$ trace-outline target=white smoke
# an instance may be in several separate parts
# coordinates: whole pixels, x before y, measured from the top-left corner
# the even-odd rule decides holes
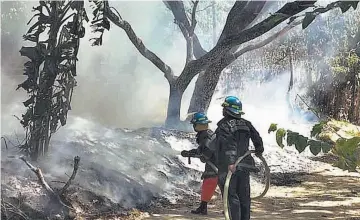
[[[80,46],[77,83],[67,125],[54,134],[51,144],[51,154],[46,161],[49,168],[47,173],[59,178],[71,169],[70,165],[64,165],[76,155],[81,155],[82,168],[76,181],[85,181],[80,184],[127,206],[132,206],[140,201],[147,201],[153,193],[168,194],[171,189],[185,187],[192,180],[199,180],[199,174],[186,176],[182,166],[187,166],[201,171],[204,166],[196,158],[191,165],[187,165],[187,160],[179,156],[179,151],[196,147],[190,141],[171,136],[164,139],[171,145],[169,148],[149,137],[149,133],[132,133],[125,130],[116,130],[115,127],[126,127],[135,128],[162,124],[165,118],[168,99],[169,87],[162,73],[147,60],[143,58],[131,43],[122,29],[112,25],[110,32],[105,32],[103,47],[92,47],[88,41],[93,35],[88,30]],[[216,129],[216,122],[222,117],[221,104],[225,95],[236,95],[242,100],[246,119],[250,120],[263,138],[265,145],[265,156],[270,165],[280,165],[282,170],[292,171],[309,170],[315,165],[307,158],[308,152],[299,155],[291,146],[282,149],[277,146],[274,134],[268,134],[267,130],[271,123],[276,123],[282,127],[308,135],[312,125],[301,121],[292,121],[285,97],[290,74],[285,74],[268,82],[260,85],[255,81],[246,82],[244,89],[224,93],[224,86],[220,84],[219,91],[214,95],[208,114],[213,123],[210,128]],[[172,15],[167,12],[162,2],[122,2],[110,2],[130,24],[144,43],[179,74],[185,62],[185,41],[173,21]],[[14,91],[15,86],[23,81],[22,76],[7,66],[4,74],[2,65],[2,92],[1,133],[14,139],[13,132],[21,133],[22,129],[18,121],[13,115],[19,116],[26,111],[20,102],[26,99],[24,92]],[[186,91],[183,101],[182,112],[184,116],[190,99],[195,78]],[[160,171],[166,174],[167,180],[158,177]],[[20,163],[19,168],[28,169]],[[25,23],[20,27],[26,29]],[[175,162],[180,159],[180,164]]]

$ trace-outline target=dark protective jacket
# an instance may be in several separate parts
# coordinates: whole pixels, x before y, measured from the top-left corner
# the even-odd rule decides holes
[[[212,151],[210,146],[212,141],[214,140],[213,137],[214,133],[212,130],[208,129],[208,130],[201,131],[197,133],[196,138],[196,142],[197,142],[199,146],[196,150],[198,154],[201,154],[203,158],[202,160],[203,162],[208,161],[209,161],[215,164],[216,160],[215,156],[213,151]],[[205,170],[202,175],[200,179],[215,177],[217,176],[217,174],[210,165],[206,163],[205,166]]]
[[[249,149],[249,140],[251,139],[255,147],[255,151],[258,153],[263,153],[264,149],[262,139],[257,131],[250,122],[242,118],[235,118],[228,116],[226,116],[217,123],[218,127],[215,132],[216,136],[216,163],[219,170],[219,174],[223,173],[228,171],[228,166],[235,163],[238,158],[246,153]],[[242,163],[245,163],[249,165],[254,165],[254,160],[250,155],[243,159]]]

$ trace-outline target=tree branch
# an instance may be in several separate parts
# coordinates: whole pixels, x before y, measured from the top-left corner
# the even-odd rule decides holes
[[[192,79],[195,75],[209,67],[210,64],[219,63],[220,66],[221,63],[233,47],[237,46],[254,39],[266,33],[284,21],[314,5],[315,1],[296,1],[294,2],[290,2],[286,4],[279,10],[261,22],[248,29],[244,30],[237,35],[230,36],[219,43],[210,51],[199,59],[189,62],[185,67],[182,73],[178,78],[179,83],[187,85],[191,82]]]
[[[173,0],[165,1],[166,0],[163,1],[167,8],[172,11],[173,14],[175,19],[175,22],[179,27],[186,40],[189,32],[191,32],[191,26],[190,22],[187,17],[186,14],[184,6],[183,1],[171,1]],[[196,34],[194,32],[193,37],[193,49],[195,58],[198,59],[207,53],[202,47],[200,42]],[[193,9],[193,13],[195,14],[196,10],[194,11]]]
[[[77,173],[77,171],[79,167],[80,158],[79,156],[75,156],[74,159],[74,165],[73,172],[71,176],[67,182],[62,189],[61,189],[59,194],[62,195],[67,189],[70,185],[72,181],[73,180],[74,180]]]
[[[190,35],[192,36],[194,35],[194,31],[197,23],[196,18],[196,11],[199,1],[197,0],[194,2],[193,3],[193,7],[191,15],[191,22]]]
[[[136,33],[134,31],[131,26],[127,21],[122,19],[120,15],[119,16],[112,12],[109,6],[109,5],[108,1],[104,1],[104,16],[106,16],[112,23],[121,28],[125,31],[128,37],[133,44],[142,55],[150,61],[159,69],[163,72],[165,77],[168,81],[169,83],[173,83],[176,78],[171,68],[166,64],[154,53],[148,49],[146,47],[143,43],[141,39],[137,37]]]
[[[291,2],[286,4],[279,10],[261,22],[255,25],[251,28],[244,30],[237,35],[230,36],[221,43],[225,46],[235,46],[247,42],[260,36],[264,34],[284,21],[301,12],[305,10],[310,7],[313,7],[316,1],[297,1]]]
[[[223,30],[218,41],[218,43],[219,43],[225,39],[230,36],[237,35],[242,31],[248,27],[256,18],[263,8],[266,2],[267,1],[236,1],[234,5],[231,9],[227,17],[227,19]]]
[[[191,15],[191,25],[189,30],[188,30],[184,27],[183,23],[179,23],[179,26],[183,26],[184,30],[185,32],[186,30],[186,37],[185,37],[187,44],[187,52],[186,63],[196,59],[194,55],[194,32],[196,25],[197,21],[196,20],[196,9],[198,5],[199,1],[197,0],[194,2],[193,3],[193,7]]]
[[[57,193],[51,188],[45,180],[44,177],[40,168],[37,168],[35,167],[27,161],[24,157],[20,157],[19,159],[20,159],[25,162],[25,163],[36,175],[37,176],[40,183],[50,196],[50,197],[54,199],[58,202],[63,206],[67,208],[72,209],[72,208],[63,203],[61,199]]]
[[[255,44],[249,45],[241,49],[236,51],[231,55],[231,56],[235,59],[230,62],[232,62],[238,58],[240,56],[249,51],[251,51],[262,47],[268,44],[279,37],[283,35],[290,30],[296,26],[302,23],[302,20],[300,20],[289,24],[285,27],[271,36]]]

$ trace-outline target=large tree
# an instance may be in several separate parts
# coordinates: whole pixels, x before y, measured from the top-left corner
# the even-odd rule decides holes
[[[217,44],[208,52],[203,49],[198,38],[194,32],[196,25],[195,15],[199,1],[194,1],[190,19],[188,18],[182,1],[165,1],[166,6],[172,11],[176,23],[185,37],[187,46],[186,63],[180,75],[176,76],[170,67],[161,60],[158,56],[148,49],[138,37],[128,22],[124,20],[118,12],[110,6],[108,1],[92,0],[94,4],[92,26],[94,31],[100,33],[99,37],[94,39],[93,45],[101,45],[104,29],[110,30],[110,22],[123,29],[139,52],[162,71],[170,86],[170,92],[166,123],[167,126],[176,126],[180,120],[181,99],[185,90],[193,78],[199,74],[189,110],[201,110],[206,111],[222,70],[246,52],[263,46],[296,25],[302,22],[304,28],[310,24],[319,13],[323,13],[336,7],[340,7],[344,13],[351,7],[356,8],[358,1],[354,2],[345,1],[332,3],[324,8],[320,7],[307,13],[302,21],[297,21],[297,14],[309,8],[314,6],[315,1],[297,1],[286,4],[275,13],[250,28],[247,28],[254,20],[265,5],[265,1],[239,1],[235,2],[227,17],[226,23]],[[80,39],[85,35],[84,20],[88,21],[83,1],[68,0],[70,1],[39,1],[39,6],[35,8],[37,20],[24,36],[25,40],[35,43],[33,47],[21,47],[20,54],[30,59],[24,64],[25,68],[24,73],[28,78],[18,86],[27,91],[30,97],[23,104],[28,108],[26,113],[22,116],[21,124],[27,129],[26,142],[22,146],[35,159],[47,152],[51,136],[59,127],[65,125],[73,91],[75,84],[77,53],[79,49]],[[239,46],[264,34],[288,19],[290,24],[266,39],[238,50]],[[40,35],[44,34],[47,29],[47,40],[41,40]]]
[[[209,51],[205,51],[201,44],[199,39],[194,31],[197,23],[196,18],[196,10],[200,1],[193,1],[193,6],[190,15],[187,15],[183,1],[164,1],[167,8],[173,13],[175,20],[185,39],[187,51],[186,56],[186,62],[183,69],[179,75],[174,74],[172,68],[163,61],[146,46],[143,43],[136,34],[129,23],[121,17],[117,10],[114,12],[107,1],[104,1],[103,9],[105,17],[109,19],[112,23],[121,28],[125,31],[131,41],[140,53],[162,71],[169,84],[170,89],[167,113],[166,125],[171,127],[176,126],[180,119],[180,112],[182,96],[185,90],[195,76],[199,75],[195,85],[195,89],[190,103],[189,112],[198,111],[206,111],[209,105],[216,86],[222,71],[244,53],[263,46],[270,42],[274,39],[302,22],[304,28],[312,22],[318,13],[323,13],[336,7],[344,8],[344,11],[348,10],[351,6],[356,7],[356,3],[352,2],[336,2],[329,4],[326,8],[319,7],[311,12],[307,12],[305,18],[299,22],[297,19],[297,14],[307,9],[315,6],[315,1],[298,1],[287,3],[276,12],[272,14],[265,19],[249,28],[247,28],[255,19],[262,10],[266,1],[236,1],[228,14],[225,25],[216,45]],[[266,39],[253,45],[249,45],[239,50],[240,45],[250,41],[266,33],[288,19],[290,24]]]

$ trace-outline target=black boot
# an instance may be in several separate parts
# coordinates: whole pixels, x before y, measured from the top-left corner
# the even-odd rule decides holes
[[[196,210],[192,210],[191,213],[194,214],[198,214],[207,215],[207,202],[203,201],[201,201],[200,205]]]

